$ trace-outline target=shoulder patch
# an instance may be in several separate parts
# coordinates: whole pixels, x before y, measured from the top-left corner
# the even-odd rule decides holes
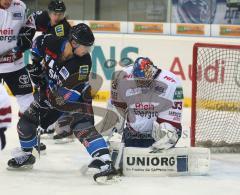
[[[64,65],[60,70],[59,72],[60,74],[64,79],[65,80],[69,77],[70,73],[69,72]]]
[[[56,36],[60,37],[64,36],[64,28],[63,24],[59,24],[61,25],[57,25],[55,28],[55,30]]]
[[[79,76],[78,80],[82,80],[86,79],[89,72],[89,66],[87,65],[81,65],[79,68]]]
[[[184,98],[183,94],[183,90],[182,87],[177,87],[174,94],[174,100],[184,99],[182,98]]]

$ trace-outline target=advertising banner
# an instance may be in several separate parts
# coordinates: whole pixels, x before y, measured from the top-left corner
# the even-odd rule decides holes
[[[161,23],[149,23],[139,22],[135,22],[134,25],[134,32],[137,33],[163,33],[163,24]]]
[[[177,24],[177,30],[176,34],[187,35],[205,35],[205,26],[202,24]]]
[[[191,23],[200,24],[198,23],[207,24],[240,24],[240,13],[239,8],[236,4],[232,4],[232,6],[231,7],[227,5],[227,1],[225,0],[197,0],[199,1],[193,0],[172,0],[172,20],[170,20],[174,23]],[[231,0],[228,2],[238,2],[236,1],[231,1]]]
[[[240,26],[238,25],[220,25],[220,35],[223,36],[231,36],[240,37]]]
[[[89,21],[89,25],[93,31],[113,32],[121,32],[120,23],[120,22],[103,21]]]

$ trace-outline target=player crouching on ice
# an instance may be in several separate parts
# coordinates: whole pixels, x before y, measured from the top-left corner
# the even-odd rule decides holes
[[[92,105],[91,88],[89,84],[89,76],[92,64],[91,57],[89,53],[95,39],[91,29],[85,24],[82,23],[72,27],[68,40],[49,34],[37,37],[32,47],[33,63],[34,67],[29,72],[31,76],[36,78],[32,80],[38,81],[40,89],[40,95],[39,100],[35,100],[19,120],[18,125],[18,131],[21,147],[20,153],[8,161],[9,168],[15,169],[32,167],[35,162],[35,158],[32,154],[32,148],[37,144],[39,131],[46,129],[50,125],[57,121],[60,116],[64,113],[70,113],[72,118],[70,126],[73,130],[74,134],[85,147],[87,151],[93,158],[92,164],[101,171],[94,175],[94,180],[100,183],[104,183],[114,181],[118,174],[112,163],[107,144],[101,135],[96,130],[94,124],[94,119]]]
[[[140,57],[135,60],[133,66],[129,66],[119,72],[115,73],[112,82],[111,95],[111,99],[108,106],[108,110],[103,125],[102,132],[108,132],[108,130],[113,128],[118,134],[114,133],[112,137],[110,137],[109,141],[112,147],[112,157],[115,162],[115,168],[119,166],[123,168],[120,164],[122,156],[121,152],[124,150],[123,163],[126,162],[132,165],[136,162],[136,167],[139,166],[139,170],[129,167],[128,171],[130,172],[134,170],[139,173],[140,170],[149,163],[147,158],[153,154],[158,157],[153,162],[160,161],[161,154],[164,156],[170,149],[174,148],[181,136],[182,132],[181,118],[182,116],[183,92],[181,83],[175,74],[168,71],[157,68],[149,58],[144,57]],[[122,134],[122,140],[121,147],[116,143],[115,138],[119,139],[119,134]],[[138,165],[142,163],[143,167]]]

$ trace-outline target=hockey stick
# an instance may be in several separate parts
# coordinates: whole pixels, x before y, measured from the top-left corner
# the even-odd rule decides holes
[[[40,112],[41,107],[40,103],[41,95],[39,90],[38,95],[38,100],[39,102],[37,103],[39,107],[38,118],[38,126],[36,130],[37,132],[36,131],[37,135],[37,150],[39,157],[40,160],[41,148],[41,142],[40,144],[41,139],[41,135],[44,131],[44,130],[41,126],[41,110]]]
[[[41,138],[41,132],[45,131],[44,130],[40,125],[37,127],[37,151],[40,159],[40,152],[41,154],[40,150],[41,146],[40,142]]]
[[[37,132],[37,151],[40,159],[40,152],[41,154],[40,149],[40,144],[41,136],[41,132],[43,132],[43,129],[40,125],[40,110],[39,113],[39,117],[38,121],[39,119],[39,124],[36,130]]]
[[[148,152],[151,153],[158,153],[163,151],[163,149],[152,148],[152,151]]]
[[[124,148],[125,144],[123,141],[123,140],[122,138],[120,145],[117,155],[116,160],[114,164],[115,169],[118,169],[116,170],[120,169],[120,165],[122,158]],[[123,132],[124,131],[124,127],[128,111],[128,107],[124,112],[124,116],[122,124],[120,130],[120,132]]]

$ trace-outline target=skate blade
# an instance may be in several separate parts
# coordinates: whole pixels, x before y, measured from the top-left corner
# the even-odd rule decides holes
[[[41,152],[40,150],[40,156],[46,156],[47,154],[46,150],[42,150]],[[33,155],[35,156],[39,156],[38,152],[35,148],[35,150],[33,150]]]
[[[96,180],[97,184],[102,185],[109,185],[117,183],[121,181],[121,180],[120,176],[113,176],[110,178],[107,176],[101,176],[97,178],[96,178],[95,182]]]
[[[55,144],[64,144],[74,142],[74,139],[70,138],[65,138],[61,139],[57,139],[55,140]]]
[[[88,165],[83,165],[80,169],[81,174],[85,176],[88,175],[93,175],[99,172],[99,169],[95,168],[89,168]]]
[[[17,168],[11,167],[8,166],[7,169],[9,171],[23,171],[32,170],[33,169],[33,165],[24,165],[22,166]]]

